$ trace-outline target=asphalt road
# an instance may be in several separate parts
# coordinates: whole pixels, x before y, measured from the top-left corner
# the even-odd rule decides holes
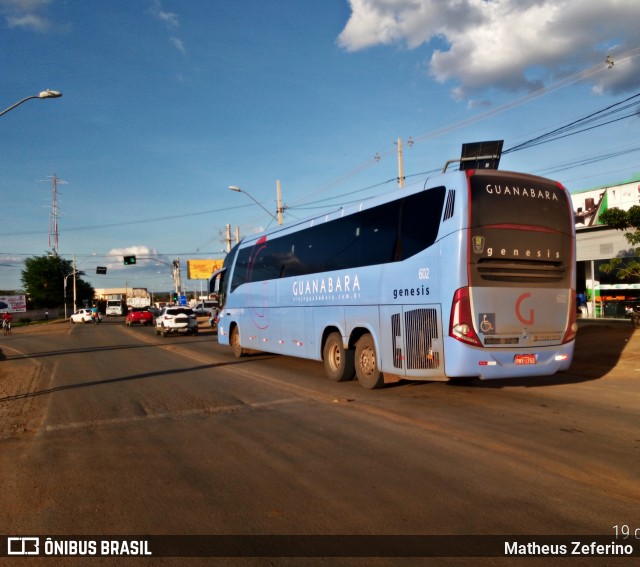
[[[119,318],[96,325],[48,324],[19,330],[0,340],[5,359],[0,364],[0,465],[3,487],[0,493],[0,524],[2,534],[197,534],[460,535],[614,535],[615,526],[640,527],[640,419],[640,337],[627,326],[587,326],[579,332],[576,362],[570,371],[550,378],[467,384],[403,382],[377,391],[364,390],[356,382],[335,384],[324,378],[321,363],[265,354],[236,359],[206,329],[197,337],[157,337],[152,328],[127,328]],[[395,559],[298,559],[292,562],[271,558],[266,564],[397,565]],[[265,560],[216,559],[215,564],[265,565]],[[183,565],[186,560],[156,559],[154,564]],[[87,565],[86,560],[68,558],[65,565]]]

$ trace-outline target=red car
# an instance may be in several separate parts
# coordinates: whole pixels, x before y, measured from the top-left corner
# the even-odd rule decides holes
[[[133,325],[134,323],[138,323],[144,325],[149,325],[153,324],[153,315],[148,309],[144,308],[131,308],[126,316],[125,320],[125,324],[129,326]]]

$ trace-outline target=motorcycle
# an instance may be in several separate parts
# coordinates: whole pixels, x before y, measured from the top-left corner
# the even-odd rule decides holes
[[[625,307],[625,315],[630,318],[632,324],[634,328],[640,328],[640,306],[636,306],[632,307]]]

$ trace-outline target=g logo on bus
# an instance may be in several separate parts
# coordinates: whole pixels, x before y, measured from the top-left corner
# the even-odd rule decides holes
[[[521,311],[521,307],[524,300],[531,297],[531,293],[527,292],[519,296],[516,302],[515,307],[515,312],[518,319],[523,325],[534,325],[534,311],[531,307],[528,314],[528,318],[524,317]]]

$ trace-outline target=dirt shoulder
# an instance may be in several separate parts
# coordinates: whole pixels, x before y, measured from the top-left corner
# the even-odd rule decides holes
[[[25,432],[29,429],[29,423],[33,418],[34,392],[37,388],[41,371],[41,366],[28,358],[16,358],[2,359],[7,356],[11,357],[11,350],[0,350],[0,440]]]
[[[38,400],[34,393],[43,386],[42,365],[34,359],[12,347],[10,337],[4,343],[0,337],[0,440],[29,431],[34,426],[33,421],[39,417],[35,407]],[[68,330],[68,322],[55,320],[48,323],[13,327],[12,335],[56,332],[65,334]]]

